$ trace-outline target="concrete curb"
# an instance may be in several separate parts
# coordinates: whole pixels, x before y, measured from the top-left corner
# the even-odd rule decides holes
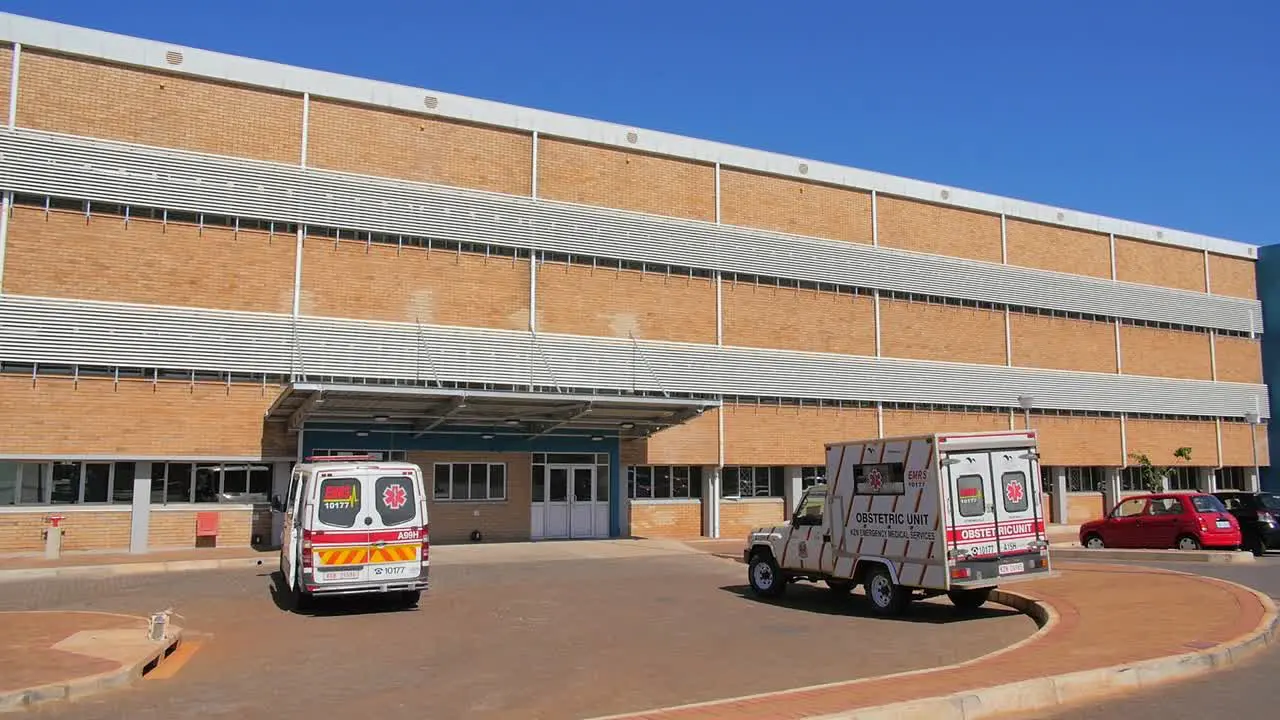
[[[1098,701],[1121,692],[1148,688],[1228,668],[1245,660],[1275,642],[1280,623],[1276,606],[1267,595],[1241,585],[1218,579],[1210,579],[1245,589],[1254,595],[1266,609],[1263,619],[1254,630],[1210,649],[996,686],[944,696],[927,698],[827,715],[814,720],[972,720],[1009,714],[1049,710],[1054,707]]]
[[[32,687],[0,692],[0,712],[13,712],[27,709],[36,705],[55,701],[76,700],[111,690],[126,687],[142,677],[148,666],[159,665],[181,642],[184,632],[180,627],[170,625],[168,638],[137,661],[110,671]]]
[[[254,567],[263,565],[266,559],[261,557],[245,557],[202,560],[182,560],[92,565],[31,568],[0,570],[0,582],[72,577],[85,578],[99,578],[129,575]]]
[[[1158,562],[1199,562],[1233,564],[1256,562],[1256,557],[1249,551],[1218,551],[1210,550],[1188,551],[1171,549],[1090,549],[1078,546],[1071,547],[1050,546],[1050,558],[1067,560],[1096,560]]]

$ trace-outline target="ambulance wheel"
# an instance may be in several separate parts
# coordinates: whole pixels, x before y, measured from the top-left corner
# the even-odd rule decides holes
[[[966,612],[975,611],[987,602],[993,588],[981,588],[979,589],[959,589],[948,591],[948,598],[958,610]]]
[[[420,601],[421,594],[421,590],[413,590],[409,591],[402,591],[400,597],[401,603],[407,608],[413,608],[417,607]]]
[[[749,581],[752,591],[756,594],[763,597],[778,597],[782,595],[788,584],[771,554],[766,552],[758,552],[751,557],[749,568]]]
[[[865,582],[866,595],[876,613],[881,615],[890,616],[902,614],[910,603],[911,595],[907,589],[894,583],[888,570],[884,565],[877,563],[867,571]]]
[[[291,593],[291,599],[292,609],[296,612],[308,612],[314,607],[314,596],[302,589],[301,580],[295,577],[294,586]]]

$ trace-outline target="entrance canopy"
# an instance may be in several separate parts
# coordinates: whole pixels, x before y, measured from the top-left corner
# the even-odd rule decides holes
[[[410,427],[420,434],[443,430],[503,428],[503,432],[535,437],[555,432],[604,433],[625,438],[641,438],[691,419],[720,404],[717,400],[662,397],[649,397],[438,388],[292,382],[267,412],[267,421],[288,422],[290,430],[300,430],[305,423],[384,423]]]

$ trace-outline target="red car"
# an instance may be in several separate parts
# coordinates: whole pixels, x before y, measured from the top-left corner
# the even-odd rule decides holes
[[[1080,543],[1087,548],[1176,548],[1184,550],[1196,550],[1202,548],[1237,549],[1242,543],[1241,529],[1236,519],[1216,496],[1200,493],[1163,493],[1130,497],[1121,502],[1107,517],[1082,524],[1079,533]]]

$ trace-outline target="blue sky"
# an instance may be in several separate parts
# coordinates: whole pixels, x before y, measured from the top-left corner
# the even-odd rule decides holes
[[[521,3],[487,0],[294,3],[234,0],[207,2],[0,0],[5,11],[204,48],[712,139],[1261,244],[1280,241],[1272,216],[1280,183],[1280,2],[1127,1],[837,2],[543,0]]]

